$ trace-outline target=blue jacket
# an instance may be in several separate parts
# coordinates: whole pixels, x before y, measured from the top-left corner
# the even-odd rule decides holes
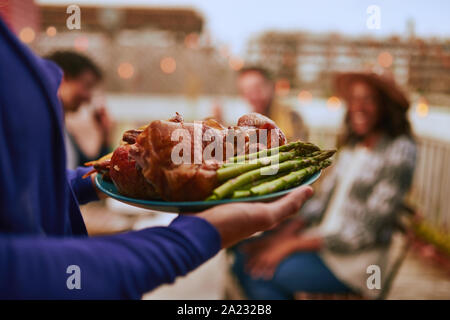
[[[62,130],[63,122],[63,111],[56,93],[63,73],[56,65],[35,55],[12,34],[0,18],[0,298],[58,298],[67,299],[90,298],[139,298],[144,293],[163,283],[173,282],[176,276],[185,274],[216,254],[220,250],[221,240],[217,230],[205,220],[195,217],[183,216],[174,220],[169,227],[152,228],[111,236],[89,238],[78,205],[98,199],[90,179],[80,178],[87,169],[66,170],[65,150]],[[68,278],[74,274],[69,267],[73,265],[79,267],[81,289],[69,289]]]

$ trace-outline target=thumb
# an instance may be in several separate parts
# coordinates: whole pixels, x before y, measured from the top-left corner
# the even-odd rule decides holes
[[[278,222],[298,212],[304,203],[312,196],[314,192],[311,186],[304,186],[299,188],[298,188],[282,198],[272,203],[268,204],[270,212],[272,212],[274,220]]]

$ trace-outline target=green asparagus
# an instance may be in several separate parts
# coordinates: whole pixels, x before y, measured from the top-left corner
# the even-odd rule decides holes
[[[239,190],[234,191],[231,197],[232,198],[241,198],[251,196],[250,189],[251,188],[260,184],[267,182],[272,181],[281,177],[286,174],[284,173],[279,173],[279,174],[272,176],[271,176],[264,178],[259,179],[243,186],[239,188]]]
[[[247,162],[243,162],[235,163],[235,165],[221,168],[217,170],[217,177],[219,182],[221,182],[237,176],[245,172],[265,166],[275,163],[283,162],[287,160],[293,159],[300,156],[300,152],[296,149],[286,152],[281,152],[274,155],[262,158],[251,160]]]
[[[264,157],[254,158],[256,157],[252,156],[247,160],[242,160],[238,162],[227,162],[223,163],[219,170],[227,168],[240,166],[245,165],[249,163],[253,163],[253,164],[258,161],[265,161],[264,159],[278,156],[278,155],[292,152],[296,151],[296,157],[312,157],[317,155],[322,151],[316,151],[312,152],[303,149],[295,148],[292,150],[283,152],[275,153],[275,154]],[[283,162],[279,160],[278,160],[278,162]],[[276,161],[275,158],[272,160]]]
[[[323,161],[318,163],[301,169],[290,173],[282,177],[269,182],[267,182],[251,188],[250,190],[250,194],[259,196],[275,192],[286,189],[293,186],[298,185],[307,177],[330,165],[332,161],[328,160]]]
[[[287,173],[283,172],[275,175],[264,177],[261,178],[257,180],[251,182],[239,188],[239,190],[249,190],[250,188],[260,184],[263,183],[274,180],[281,177]]]
[[[233,192],[232,199],[236,199],[240,198],[249,197],[252,195],[250,191],[251,190],[237,190]]]
[[[215,189],[214,188],[213,194],[218,199],[222,199],[232,194],[234,191],[247,184],[257,180],[261,177],[267,176],[296,169],[315,164],[332,156],[336,152],[333,150],[326,150],[313,157],[305,158],[298,158],[275,164],[251,170],[227,181]]]
[[[254,153],[232,157],[227,160],[228,164],[232,163],[236,163],[243,162],[246,160],[259,158],[261,156],[265,157],[274,154],[282,152],[289,151],[295,148],[299,150],[302,150],[304,154],[312,153],[312,152],[321,150],[315,144],[300,141],[296,141],[281,146],[269,149],[262,150]]]

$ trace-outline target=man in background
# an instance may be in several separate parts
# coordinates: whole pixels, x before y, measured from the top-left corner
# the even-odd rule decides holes
[[[259,67],[249,67],[242,69],[239,73],[237,80],[237,84],[239,91],[242,96],[250,105],[253,112],[257,112],[267,116],[273,120],[283,131],[286,135],[288,141],[299,140],[307,140],[307,131],[301,116],[289,106],[281,103],[275,98],[275,86],[272,78],[270,74],[266,69]]]
[[[298,140],[307,140],[307,130],[301,117],[298,113],[289,106],[281,103],[275,98],[275,87],[274,82],[270,74],[266,69],[259,67],[248,67],[240,70],[237,79],[237,86],[242,97],[248,102],[251,107],[253,112],[257,112],[269,117],[282,129],[289,141]]]
[[[67,152],[67,167],[73,169],[81,165],[88,161],[94,160],[109,152],[109,142],[112,124],[111,120],[107,112],[106,108],[102,105],[89,108],[87,105],[91,102],[93,93],[100,83],[102,79],[102,74],[100,68],[88,57],[72,51],[58,51],[53,53],[46,58],[56,63],[63,71],[64,75],[58,93],[64,109],[65,123],[65,137]]]

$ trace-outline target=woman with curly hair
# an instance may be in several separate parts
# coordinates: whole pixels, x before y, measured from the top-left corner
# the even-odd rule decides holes
[[[369,289],[367,285],[367,268],[372,265],[380,267],[382,278],[397,213],[410,186],[415,165],[416,149],[407,115],[409,101],[393,81],[372,73],[347,73],[336,76],[337,93],[347,102],[347,111],[344,124],[344,133],[339,140],[340,149],[335,164],[330,173],[323,181],[320,191],[301,210],[299,216],[273,231],[239,246],[234,249],[236,258],[233,269],[247,295],[255,299],[291,299],[296,292],[329,294],[338,293],[354,293],[374,298],[380,292],[379,288]]]

